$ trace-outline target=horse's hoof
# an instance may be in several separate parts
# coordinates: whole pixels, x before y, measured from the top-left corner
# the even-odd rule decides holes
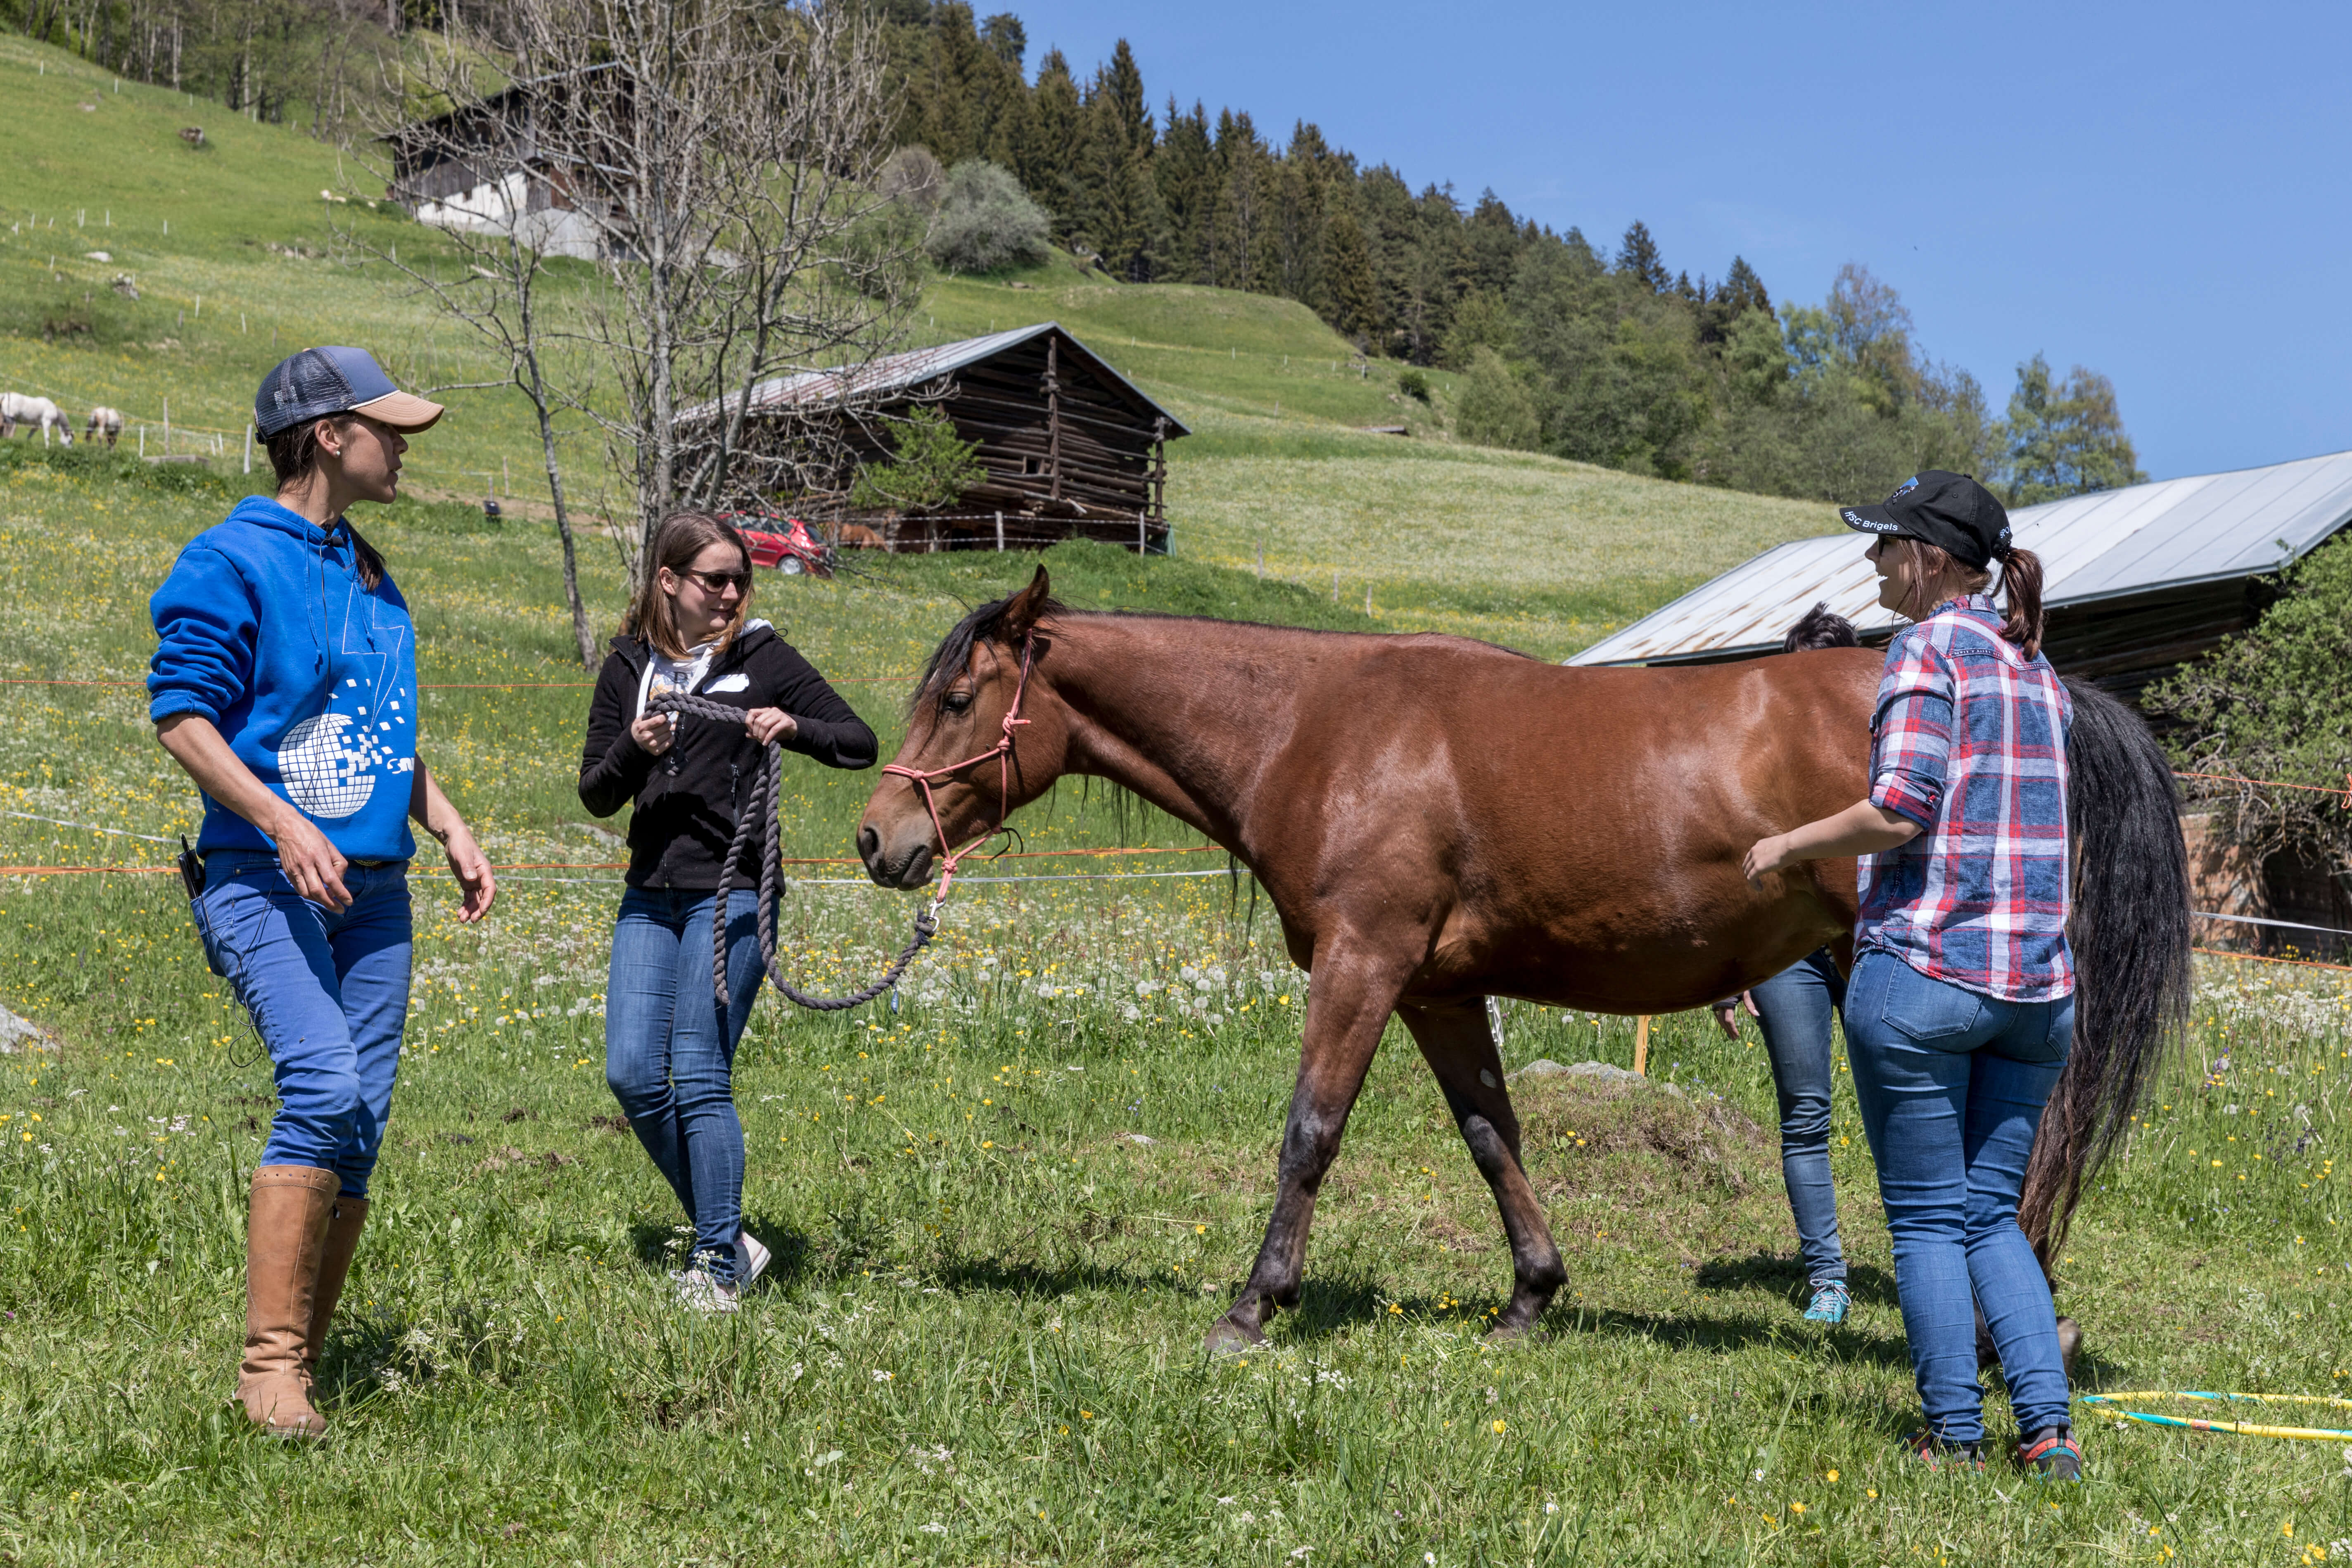
[[[2062,1369],[2072,1383],[2074,1364],[2083,1342],[2083,1331],[2076,1321],[2069,1317],[2059,1317],[2056,1321],[2062,1361]]]
[[[1265,1342],[1265,1337],[1262,1331],[1237,1324],[1229,1318],[1223,1318],[1214,1324],[1204,1338],[1204,1349],[1213,1355],[1226,1355],[1245,1353]]]

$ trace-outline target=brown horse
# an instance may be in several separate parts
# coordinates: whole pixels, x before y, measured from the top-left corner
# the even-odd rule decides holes
[[[1755,889],[1741,878],[1740,857],[1759,838],[1822,816],[1864,796],[1878,653],[1834,648],[1706,668],[1568,669],[1460,637],[1338,634],[1160,616],[1074,612],[1054,602],[1042,567],[1025,591],[967,616],[931,656],[896,767],[932,773],[937,823],[918,780],[887,777],[870,797],[856,838],[868,874],[885,887],[920,887],[952,844],[986,833],[1066,773],[1109,779],[1199,830],[1249,866],[1278,912],[1290,957],[1313,976],[1269,1229],[1240,1296],[1207,1336],[1215,1349],[1258,1342],[1273,1310],[1297,1303],[1313,1205],[1391,1013],[1403,1018],[1495,1196],[1513,1251],[1514,1290],[1496,1331],[1517,1334],[1535,1322],[1567,1275],[1522,1163],[1518,1129],[1482,1003],[1487,994],[1629,1016],[1693,1008],[1760,981],[1827,942],[1849,963],[1857,899],[1854,862],[1812,863]],[[2185,1005],[2189,952],[2186,868],[2167,764],[2129,711],[2079,686],[2073,757],[2078,859],[2139,869],[2083,879],[2074,935],[2082,984],[2076,1050],[2046,1121],[2025,1203],[2029,1231],[2047,1243],[2063,1226],[2083,1177],[2118,1133],[2168,1025]]]

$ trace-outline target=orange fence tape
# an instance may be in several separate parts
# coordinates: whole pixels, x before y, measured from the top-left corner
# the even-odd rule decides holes
[[[2290,959],[2267,955],[2207,949],[2196,946],[2192,951],[2202,955],[2236,960],[2248,961],[2336,971],[2352,972],[2352,965],[2331,963],[2315,960]]]

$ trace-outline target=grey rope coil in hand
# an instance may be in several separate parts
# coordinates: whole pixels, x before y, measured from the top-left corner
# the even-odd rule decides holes
[[[763,825],[759,894],[758,939],[760,954],[769,979],[782,995],[804,1009],[824,1012],[846,1010],[869,1002],[889,991],[938,931],[938,903],[916,917],[912,939],[870,985],[839,997],[822,997],[800,990],[782,975],[776,962],[775,906],[782,889],[779,814],[782,757],[781,742],[768,742],[748,799],[740,806],[735,833],[723,865],[713,909],[714,1000],[722,1012],[729,1007],[726,913],[736,869],[756,822]],[[747,712],[690,693],[670,691],[654,698],[646,707],[650,713],[681,713],[740,726],[747,724]]]

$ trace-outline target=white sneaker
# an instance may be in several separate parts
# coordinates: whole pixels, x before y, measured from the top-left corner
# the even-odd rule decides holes
[[[772,1258],[771,1251],[763,1246],[747,1229],[740,1232],[735,1246],[736,1269],[736,1284],[739,1293],[749,1289],[765,1270]]]
[[[737,1286],[719,1280],[705,1268],[697,1266],[672,1275],[681,1304],[692,1310],[709,1314],[735,1313],[739,1309]]]

